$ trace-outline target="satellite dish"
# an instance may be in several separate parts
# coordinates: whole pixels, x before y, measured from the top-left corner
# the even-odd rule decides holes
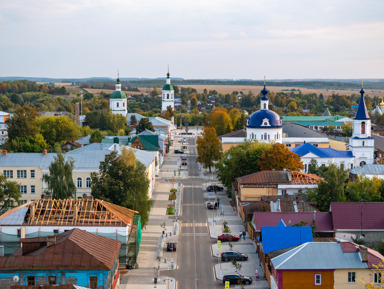
[[[13,280],[14,282],[18,282],[19,280],[19,276],[15,275],[14,277],[13,275]]]

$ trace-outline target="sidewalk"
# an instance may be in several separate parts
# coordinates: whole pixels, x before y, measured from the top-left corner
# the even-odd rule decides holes
[[[216,257],[218,262],[215,266],[215,274],[217,279],[222,280],[223,276],[226,274],[236,273],[236,269],[231,262],[220,262],[220,256],[222,252],[234,250],[248,255],[248,261],[237,262],[242,265],[238,273],[242,275],[252,277],[253,281],[252,285],[248,285],[244,288],[269,288],[268,283],[263,277],[264,276],[264,272],[257,254],[256,253],[256,247],[254,243],[247,234],[245,240],[241,239],[236,242],[222,242],[219,250],[217,244],[213,244],[211,248],[213,257]],[[217,240],[217,236],[222,234],[223,222],[226,221],[229,228],[233,235],[237,235],[245,229],[242,219],[238,216],[236,211],[233,210],[230,204],[230,200],[224,192],[219,192],[218,196],[220,199],[220,208],[217,210],[207,210],[210,237]],[[255,270],[258,270],[260,278],[259,280],[255,280]],[[208,198],[212,197],[212,193],[205,193],[204,197]],[[239,287],[241,286],[235,286],[234,288]]]
[[[159,268],[158,271],[176,269],[177,252],[166,252],[166,242],[178,242],[179,224],[177,216],[172,216],[166,215],[168,204],[174,203],[176,215],[180,213],[180,209],[182,192],[182,188],[175,177],[174,187],[178,189],[176,201],[169,201],[168,199],[172,186],[171,179],[163,179],[159,178],[156,183],[153,194],[153,204],[149,216],[149,220],[147,225],[142,231],[142,239],[137,261],[138,265],[138,269],[129,270],[127,274],[121,275],[121,280],[120,289],[145,289],[154,288],[175,289],[177,285],[174,278],[162,276],[158,277],[157,284],[153,284],[157,269],[154,268]],[[176,169],[177,164],[172,156],[166,156],[163,166],[168,170],[172,171],[173,177],[173,168]]]

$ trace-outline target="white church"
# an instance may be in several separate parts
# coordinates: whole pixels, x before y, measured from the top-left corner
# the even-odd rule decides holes
[[[163,87],[162,94],[162,111],[163,111],[167,110],[168,106],[171,106],[173,111],[174,109],[174,90],[172,85],[171,84],[170,74],[168,70],[166,81],[166,83]]]
[[[311,160],[314,158],[319,166],[324,165],[335,164],[339,166],[343,164],[346,169],[351,169],[368,164],[373,164],[374,160],[374,140],[371,135],[371,121],[364,100],[364,91],[362,87],[360,92],[361,96],[359,104],[353,123],[353,133],[349,140],[348,150],[344,151],[327,148],[320,148],[308,142],[303,141],[304,143],[290,150],[299,155],[304,165],[304,172],[308,172],[308,166]],[[267,96],[268,92],[264,85],[261,101],[261,109],[253,113],[247,120],[246,133],[244,138],[236,136],[236,132],[232,133],[234,137],[227,137],[225,138],[228,143],[231,143],[231,138],[233,138],[232,143],[239,143],[247,140],[268,143],[283,143],[283,127],[281,117],[276,113],[268,109],[269,100]]]
[[[121,89],[121,85],[119,75],[118,77],[115,86],[115,90],[112,94],[110,98],[110,108],[113,114],[119,114],[124,116],[125,118],[127,115],[127,99],[126,95]]]

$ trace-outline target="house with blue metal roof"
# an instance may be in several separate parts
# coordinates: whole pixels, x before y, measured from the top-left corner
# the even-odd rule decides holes
[[[269,252],[286,248],[303,244],[304,243],[313,241],[312,228],[308,226],[281,226],[280,223],[275,227],[261,227],[261,234],[260,239],[262,243],[263,253],[268,254]]]

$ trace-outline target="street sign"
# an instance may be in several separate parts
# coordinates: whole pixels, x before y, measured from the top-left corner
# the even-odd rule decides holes
[[[213,220],[213,223],[216,223],[216,220]]]
[[[217,246],[218,251],[219,250],[221,249],[221,245],[219,243]]]
[[[215,213],[212,213],[212,216],[215,217]]]
[[[225,289],[229,289],[230,287],[230,282],[229,281],[225,281]]]
[[[221,240],[217,240],[217,243],[218,245],[221,244]]]

